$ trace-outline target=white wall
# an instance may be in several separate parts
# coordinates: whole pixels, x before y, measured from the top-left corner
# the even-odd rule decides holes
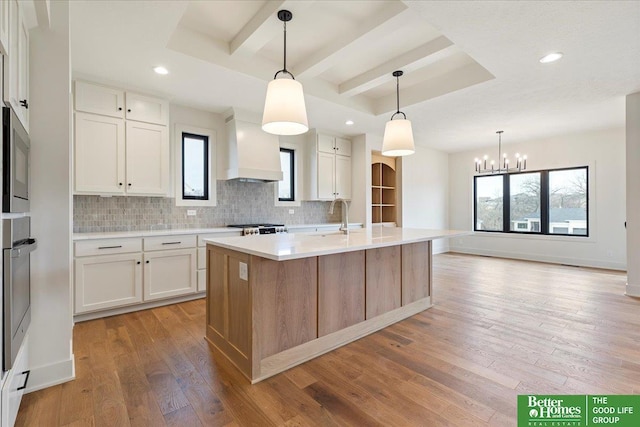
[[[32,320],[30,328],[30,368],[29,391],[49,386],[73,378],[72,326],[71,258],[72,206],[71,188],[70,97],[69,3],[56,1],[51,3],[51,27],[47,29],[36,28],[30,32],[30,115],[32,199],[31,203],[32,235],[38,239],[38,249],[32,254],[31,263]]]
[[[589,207],[590,237],[536,236],[526,236],[496,233],[484,233],[452,239],[449,246],[452,251],[526,259],[575,265],[620,269],[626,269],[625,214],[625,129],[610,129],[577,134],[559,136],[521,144],[503,145],[503,150],[512,155],[517,152],[528,155],[528,165],[529,170],[582,166],[590,166],[589,186],[590,194]],[[497,140],[495,147],[452,154],[449,160],[450,228],[472,231],[473,213],[473,192],[474,158],[487,154],[497,159]],[[509,136],[505,133],[504,141]]]
[[[640,297],[640,172],[640,92],[626,96],[626,190],[627,252],[627,281],[626,294]]]
[[[367,136],[363,134],[352,138],[352,197],[349,209],[349,221],[362,223],[364,227],[371,227],[371,221],[371,149],[367,141]]]
[[[449,170],[448,154],[443,152],[420,146],[416,146],[416,152],[412,155],[402,157],[399,168],[401,179],[402,195],[401,226],[410,228],[449,229],[448,212]],[[449,245],[449,239],[434,240],[433,253],[447,252]]]

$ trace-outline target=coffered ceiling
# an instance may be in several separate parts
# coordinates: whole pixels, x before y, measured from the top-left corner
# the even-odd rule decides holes
[[[565,1],[561,2],[403,1],[246,0],[242,1],[75,1],[71,2],[72,65],[74,76],[130,87],[169,97],[174,102],[218,112],[235,107],[260,112],[265,98],[266,84],[283,65],[283,24],[275,17],[280,8],[292,11],[294,19],[287,24],[287,67],[304,86],[310,126],[347,134],[369,133],[380,134],[396,104],[394,70],[401,69],[406,73],[400,80],[400,107],[413,122],[416,143],[450,152],[495,143],[495,129],[504,129],[506,143],[592,129],[624,125],[624,95],[640,90],[640,2]],[[564,51],[565,57],[555,64],[540,64],[537,59],[551,51]],[[164,65],[171,71],[168,76],[155,76],[151,70],[154,65]],[[352,127],[344,125],[346,118],[356,121]]]

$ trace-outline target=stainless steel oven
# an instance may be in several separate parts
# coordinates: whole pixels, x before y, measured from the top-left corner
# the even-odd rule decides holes
[[[31,318],[30,279],[30,253],[37,248],[36,240],[30,236],[30,217],[21,217],[19,218],[3,219],[2,241],[3,245],[3,365],[3,372],[11,369],[28,328]]]
[[[30,140],[27,133],[12,109],[8,107],[2,107],[3,161],[3,189],[2,212],[13,213],[29,212],[30,206],[29,202],[30,154]]]

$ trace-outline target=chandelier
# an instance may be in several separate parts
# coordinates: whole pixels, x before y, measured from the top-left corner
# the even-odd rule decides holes
[[[527,169],[527,156],[516,153],[516,163],[514,167],[509,165],[510,163],[506,153],[503,154],[501,148],[501,136],[503,132],[502,130],[496,132],[499,137],[499,141],[498,162],[496,166],[494,159],[487,164],[488,159],[488,155],[484,155],[482,159],[476,158],[474,159],[475,167],[475,172],[478,174],[494,174],[520,172]]]

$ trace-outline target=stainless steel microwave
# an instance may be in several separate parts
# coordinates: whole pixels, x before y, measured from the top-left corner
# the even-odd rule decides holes
[[[29,212],[30,208],[29,198],[30,184],[29,186],[30,172],[30,141],[29,136],[14,112],[10,107],[3,107],[2,112],[3,160],[2,158],[3,172],[3,190],[2,211],[6,213],[18,213]]]

